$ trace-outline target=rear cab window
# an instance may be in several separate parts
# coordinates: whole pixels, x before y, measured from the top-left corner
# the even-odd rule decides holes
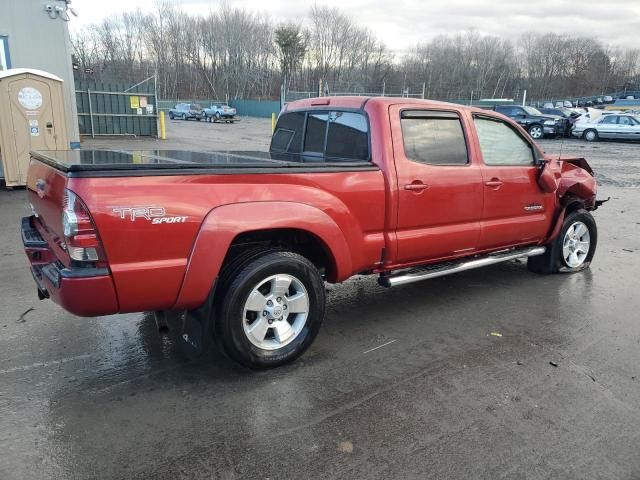
[[[315,158],[315,161],[323,160],[329,162],[370,162],[368,121],[364,113],[338,110],[310,110],[302,111],[286,112],[280,115],[271,141],[270,152],[300,154],[310,158]]]

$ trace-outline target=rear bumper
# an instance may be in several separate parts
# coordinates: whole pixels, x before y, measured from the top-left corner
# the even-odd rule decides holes
[[[31,270],[37,289],[39,299],[50,298],[66,310],[76,315],[83,316],[97,316],[118,313],[119,308],[112,278],[108,269],[104,268],[65,267],[55,256],[50,248],[33,224],[33,217],[24,217],[21,226],[24,249],[31,266]]]

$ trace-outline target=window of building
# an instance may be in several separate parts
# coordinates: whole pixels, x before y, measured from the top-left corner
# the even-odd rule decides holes
[[[8,38],[7,36],[0,36],[0,71],[7,70],[11,68],[11,64],[9,51]]]

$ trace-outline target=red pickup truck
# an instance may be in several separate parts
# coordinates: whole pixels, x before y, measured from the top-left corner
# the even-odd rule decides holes
[[[380,284],[389,287],[524,257],[534,272],[578,271],[589,266],[596,250],[597,228],[590,211],[597,207],[594,173],[583,158],[549,159],[521,127],[498,113],[433,101],[382,98],[330,97],[291,102],[280,114],[269,152],[97,151],[33,152],[28,175],[28,196],[34,214],[22,220],[22,236],[40,298],[50,298],[75,315],[90,316],[142,311],[183,311],[182,338],[198,351],[213,337],[231,358],[252,368],[274,367],[297,357],[313,342],[325,314],[325,282],[341,282],[356,274],[378,274]]]

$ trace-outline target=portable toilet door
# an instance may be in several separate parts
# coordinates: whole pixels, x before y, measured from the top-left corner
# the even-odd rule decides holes
[[[63,90],[63,80],[52,74],[34,69],[11,69],[0,72],[0,152],[6,187],[25,186],[31,150],[65,150],[69,148],[69,141],[64,109]]]

